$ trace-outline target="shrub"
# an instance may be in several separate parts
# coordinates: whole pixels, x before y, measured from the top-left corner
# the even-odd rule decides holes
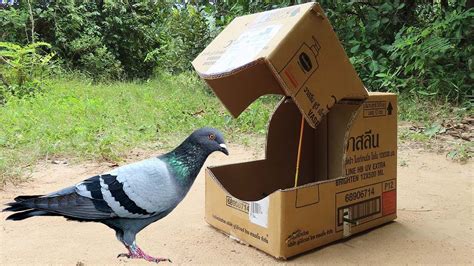
[[[397,74],[398,79],[395,85],[398,90],[407,90],[414,93],[426,96],[433,96],[438,95],[456,101],[466,98],[471,94],[474,83],[473,65],[474,55],[474,29],[471,22],[474,17],[474,9],[464,11],[454,10],[425,27],[409,26],[402,29],[397,33],[395,41],[389,50],[393,73]]]
[[[4,42],[15,42],[23,44],[26,44],[28,39],[28,34],[26,29],[26,25],[28,22],[28,14],[26,10],[11,8],[0,9],[0,29],[2,29],[0,32],[0,40]]]
[[[163,26],[163,30],[160,36],[160,40],[162,44],[159,48],[154,50],[147,55],[146,62],[155,62],[162,69],[172,73],[182,72],[191,69],[191,62],[206,46],[212,39],[210,30],[205,18],[201,15],[196,7],[188,4],[187,6],[179,8],[173,8],[171,13],[164,22]]]
[[[160,47],[160,37],[163,21],[171,4],[166,1],[72,1],[60,0],[58,1],[35,1],[32,8],[36,29],[35,35],[38,39],[52,44],[52,48],[63,60],[67,68],[84,72],[96,80],[147,78],[151,76],[157,63],[153,61],[145,62],[145,58],[148,53]],[[0,11],[0,17],[9,17],[5,19],[0,19],[0,23],[13,33],[9,38],[16,43],[24,44],[30,41],[24,33],[27,28],[29,32],[28,7],[21,5],[18,9],[11,7]]]
[[[149,78],[153,73],[158,64],[153,60],[145,60],[148,54],[154,50],[160,48],[162,44],[161,38],[164,30],[165,17],[169,15],[171,5],[166,1],[143,1],[132,1],[122,2],[106,1],[102,7],[98,7],[101,14],[101,19],[98,23],[102,33],[104,43],[120,62],[124,70],[125,78],[131,79],[138,78],[144,79]]]
[[[101,15],[95,2],[77,3],[70,1],[57,1],[45,7],[36,10],[38,18],[37,23],[44,25],[38,32],[40,37],[52,43],[59,56],[64,59],[66,67],[80,71],[97,80],[116,79],[120,78],[123,71],[121,62],[117,59],[115,54],[104,44],[104,39],[100,23]]]
[[[40,42],[22,46],[8,42],[0,42],[0,88],[0,103],[4,103],[7,94],[18,97],[22,97],[32,95],[40,90],[43,84],[43,79],[49,72],[50,64],[54,54],[42,52],[42,49],[52,47],[48,43]]]

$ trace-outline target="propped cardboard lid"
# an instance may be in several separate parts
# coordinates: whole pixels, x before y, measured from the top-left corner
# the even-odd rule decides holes
[[[337,37],[319,5],[314,2],[240,17],[233,20],[205,49],[193,62],[193,66],[199,74],[209,85],[229,111],[236,117],[261,95],[268,94],[279,94],[291,96],[310,125],[314,128],[334,104],[343,99],[366,99],[368,94],[346,55]]]

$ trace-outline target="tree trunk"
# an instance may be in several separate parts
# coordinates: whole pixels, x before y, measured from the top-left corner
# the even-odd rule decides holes
[[[441,9],[443,13],[447,11],[448,11],[449,7],[449,5],[448,0],[440,0]]]
[[[30,0],[27,1],[28,6],[30,19],[31,23],[31,43],[35,43],[35,23],[33,15],[32,8],[30,1]]]
[[[402,3],[406,4],[402,10],[401,9],[402,19],[404,18],[406,23],[407,22],[409,23],[414,21],[415,19],[416,0],[403,0]]]
[[[469,9],[474,7],[474,0],[467,0],[466,3],[465,7],[467,11],[468,9],[469,11]]]

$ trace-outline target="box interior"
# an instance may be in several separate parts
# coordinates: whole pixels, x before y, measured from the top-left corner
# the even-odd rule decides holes
[[[265,159],[209,168],[217,180],[229,194],[239,199],[247,201],[254,201],[259,200],[278,190],[294,188],[297,153],[301,121],[301,113],[294,103],[290,98],[284,98],[271,118],[268,130]],[[346,139],[351,122],[361,103],[360,101],[342,101],[334,106],[315,129],[311,128],[305,120],[298,182],[298,186],[316,182],[320,182],[343,176],[343,165],[346,146]]]

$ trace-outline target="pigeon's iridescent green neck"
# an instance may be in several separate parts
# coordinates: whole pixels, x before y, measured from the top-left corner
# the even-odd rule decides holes
[[[169,169],[178,182],[179,184],[187,186],[192,184],[198,174],[209,154],[201,148],[195,145],[188,143],[184,142],[174,150],[164,155],[161,159],[169,165]]]

